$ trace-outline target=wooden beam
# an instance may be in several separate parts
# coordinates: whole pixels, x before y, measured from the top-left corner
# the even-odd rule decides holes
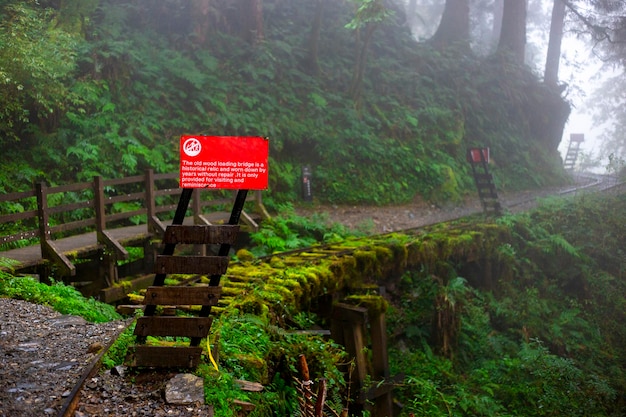
[[[158,255],[155,262],[155,268],[154,272],[157,274],[185,274],[216,275],[221,275],[225,273],[228,267],[229,259],[227,256],[178,256]]]
[[[193,337],[204,338],[208,335],[213,319],[210,317],[176,317],[154,316],[144,316],[138,318],[134,333],[135,335],[144,337],[148,336],[167,337],[165,336],[180,337]]]
[[[61,269],[62,275],[69,276],[76,276],[76,268],[73,264],[61,251],[56,245],[54,241],[46,239],[41,241],[41,245],[42,253],[43,257],[51,261]]]
[[[130,348],[126,361],[129,367],[161,367],[194,368],[200,364],[201,358],[202,348],[198,347],[184,347],[154,346],[138,345]]]
[[[125,280],[123,281],[125,285],[120,285],[103,289],[99,292],[99,300],[105,303],[109,304],[113,302],[121,300],[127,297],[128,294],[134,291],[147,288],[154,282],[154,276],[150,275],[149,276],[145,276],[131,280]]]
[[[194,305],[213,306],[217,305],[221,292],[222,287],[202,286],[188,287],[184,286],[154,286],[147,289],[143,303],[146,305]]]
[[[129,254],[125,247],[118,242],[107,230],[97,231],[97,241],[104,246],[115,255],[116,261],[121,259],[126,260],[129,258]]]
[[[191,226],[181,225],[169,225],[166,230],[163,239],[163,243],[170,244],[234,244],[236,240],[239,229],[239,225],[195,225]]]

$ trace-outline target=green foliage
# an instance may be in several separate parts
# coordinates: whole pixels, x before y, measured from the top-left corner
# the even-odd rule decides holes
[[[2,19],[0,26],[0,76],[0,128],[1,144],[10,145],[15,141],[20,141],[23,134],[37,128],[29,124],[33,121],[38,121],[42,124],[52,122],[57,114],[63,111],[67,105],[68,87],[76,65],[76,49],[80,40],[76,35],[54,26],[56,14],[52,9],[42,8],[35,1],[26,1],[0,5],[0,15]],[[20,146],[27,145],[21,142]]]
[[[358,232],[350,231],[344,226],[336,223],[331,225],[324,214],[315,214],[309,218],[296,215],[292,205],[284,205],[279,207],[279,214],[273,218],[263,221],[259,230],[250,234],[253,245],[251,252],[257,256],[263,256],[278,252],[306,247],[319,243],[329,243],[341,241],[346,237],[358,234]]]
[[[265,41],[253,46],[238,38],[227,2],[215,4],[207,18],[217,23],[208,43],[197,44],[190,2],[168,2],[159,8],[107,0],[99,2],[62,3],[59,9],[45,8],[32,1],[15,2],[2,8],[1,43],[0,83],[7,87],[0,94],[0,129],[8,146],[1,159],[5,165],[22,159],[32,172],[16,166],[13,172],[27,172],[23,179],[4,174],[11,189],[25,190],[35,176],[45,177],[51,184],[87,180],[97,174],[109,177],[138,174],[150,166],[158,172],[173,171],[178,163],[177,137],[184,133],[270,136],[271,142],[270,199],[273,206],[293,200],[298,196],[300,168],[304,163],[314,168],[313,189],[315,197],[324,202],[385,204],[412,201],[417,194],[436,201],[453,201],[474,189],[464,157],[467,146],[491,146],[497,184],[511,188],[524,188],[564,181],[555,150],[554,119],[544,118],[564,103],[558,93],[547,89],[525,69],[511,67],[493,59],[445,54],[413,41],[394,14],[378,0],[359,1],[355,10],[346,2],[327,3],[320,37],[319,76],[302,70],[315,1],[264,2]],[[360,98],[356,106],[348,88],[353,74],[355,43],[352,29],[379,27],[370,45],[367,67],[360,82]]]
[[[125,329],[118,337],[102,357],[102,365],[104,369],[110,369],[116,366],[122,365],[124,363],[129,347],[130,347],[136,344],[136,338],[134,334],[135,324],[135,323]]]
[[[624,236],[626,226],[619,215],[626,207],[625,195],[600,197],[585,195],[572,199],[550,199],[529,213],[505,216],[497,221],[511,232],[508,236],[482,248],[488,251],[478,257],[490,260],[467,263],[451,255],[438,270],[465,276],[470,286],[460,280],[446,281],[433,275],[433,270],[428,268],[407,271],[398,282],[398,293],[402,295],[391,309],[389,333],[401,335],[390,353],[392,373],[404,372],[407,376],[404,383],[396,392],[405,406],[404,412],[416,415],[482,415],[489,416],[512,415],[623,415],[624,403],[619,399],[624,391],[626,365],[623,360],[626,334],[619,324],[625,320],[623,271],[623,243],[616,236]],[[462,305],[457,346],[451,359],[438,354],[434,329],[439,329],[442,303],[436,303],[442,295]],[[498,284],[486,291],[481,290],[487,273],[494,274]]]
[[[80,316],[91,322],[105,322],[115,320],[122,318],[115,312],[115,307],[95,301],[94,298],[86,299],[73,287],[66,286],[61,283],[57,283],[51,286],[38,282],[34,279],[29,277],[17,277],[5,272],[0,271],[0,296],[11,298],[20,299],[34,303],[48,305],[60,313]]]

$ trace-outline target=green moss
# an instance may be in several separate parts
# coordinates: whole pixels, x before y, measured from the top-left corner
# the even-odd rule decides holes
[[[352,295],[346,298],[346,302],[360,307],[364,307],[368,309],[368,314],[372,317],[377,316],[386,312],[390,304],[382,297],[378,295],[364,294],[366,295]]]
[[[239,261],[244,262],[251,262],[255,260],[256,258],[253,253],[248,250],[244,249],[241,249],[236,252],[236,256]]]

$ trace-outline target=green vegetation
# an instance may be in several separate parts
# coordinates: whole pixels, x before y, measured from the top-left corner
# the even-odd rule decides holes
[[[331,224],[326,215],[322,213],[315,213],[309,218],[296,215],[292,205],[280,205],[278,209],[278,215],[262,222],[258,231],[251,233],[251,253],[258,257],[272,254],[272,253],[307,247],[315,244],[339,242],[349,236],[356,236],[364,234],[357,230],[351,230],[338,223]]]
[[[17,277],[7,272],[0,270],[0,297],[19,299],[38,304],[48,305],[60,313],[80,316],[84,318],[88,321],[98,323],[121,319],[113,306],[101,303],[92,298],[86,299],[74,288],[60,283],[56,283],[52,285],[47,285],[39,282],[35,279],[30,277]]]
[[[413,412],[416,416],[481,415],[489,416],[518,415],[616,416],[623,414],[625,405],[622,400],[626,378],[623,360],[626,334],[620,325],[624,319],[624,245],[625,227],[620,215],[626,207],[626,196],[605,198],[585,196],[570,200],[556,199],[545,201],[541,207],[529,213],[505,217],[498,221],[498,227],[503,227],[501,238],[490,253],[470,255],[474,260],[451,258],[433,274],[432,268],[406,272],[399,283],[402,296],[391,310],[391,332],[403,334],[392,349],[391,357],[395,372],[406,372],[407,378],[398,392],[406,403],[405,412]]]
[[[454,201],[473,187],[464,153],[469,146],[491,146],[497,185],[508,188],[536,187],[565,181],[556,148],[560,139],[558,124],[569,108],[557,91],[546,86],[527,69],[494,57],[481,57],[452,50],[440,51],[410,38],[401,12],[366,1],[356,10],[349,1],[328,2],[320,19],[319,50],[312,66],[309,48],[317,2],[264,0],[264,42],[251,43],[239,33],[241,24],[230,2],[218,1],[205,17],[211,30],[205,28],[186,1],[174,0],[157,7],[148,2],[87,1],[77,6],[66,3],[25,1],[0,3],[0,82],[2,166],[0,191],[22,191],[41,178],[52,184],[90,180],[96,173],[107,178],[138,174],[150,166],[158,172],[174,171],[178,163],[177,138],[184,133],[269,136],[271,140],[270,189],[264,200],[271,206],[297,199],[301,165],[312,166],[314,197],[325,202],[382,204],[411,201],[417,195],[433,200]]]
[[[336,411],[346,404],[346,378],[340,370],[352,361],[340,345],[316,335],[289,332],[329,324],[323,317],[313,314],[316,298],[342,290],[355,294],[344,300],[376,311],[387,310],[391,374],[405,373],[404,382],[393,391],[405,406],[402,415],[431,416],[622,415],[626,406],[622,400],[626,391],[624,308],[624,250],[626,194],[611,196],[582,195],[571,199],[547,199],[535,210],[487,222],[480,216],[428,227],[412,235],[393,234],[382,236],[341,239],[316,250],[260,260],[252,256],[231,265],[222,280],[223,294],[209,340],[218,357],[219,372],[211,366],[208,356],[196,372],[205,378],[207,402],[215,405],[218,415],[235,416],[233,398],[257,404],[254,416],[291,415],[297,408],[298,394],[292,378],[298,376],[297,357],[305,354],[313,378],[326,378],[329,383],[329,400]],[[76,291],[58,284],[49,287],[2,272],[2,294],[52,304],[51,299],[75,297]],[[130,329],[103,360],[106,366],[121,364],[133,337]],[[263,393],[246,393],[237,386],[239,378],[264,384]],[[387,300],[369,295],[379,284],[387,286]]]

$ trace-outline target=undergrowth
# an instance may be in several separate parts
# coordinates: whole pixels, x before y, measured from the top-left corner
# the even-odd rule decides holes
[[[48,285],[39,282],[35,279],[30,277],[18,277],[6,272],[0,271],[0,296],[10,298],[23,300],[38,304],[47,305],[60,313],[80,316],[91,322],[99,323],[122,319],[121,316],[117,314],[113,306],[99,302],[92,298],[87,299],[75,288],[59,283]]]

